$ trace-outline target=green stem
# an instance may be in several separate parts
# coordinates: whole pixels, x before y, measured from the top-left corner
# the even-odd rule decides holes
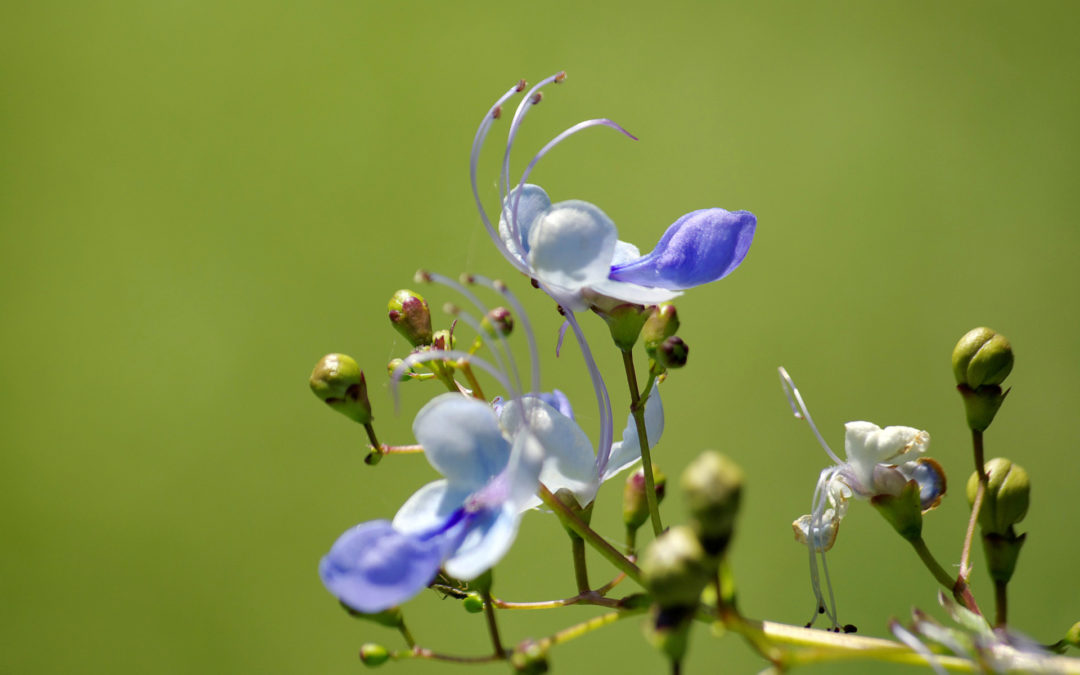
[[[1000,628],[1005,628],[1007,624],[1007,613],[1008,609],[1007,596],[1007,582],[999,580],[995,580],[995,592],[996,610],[995,627]]]
[[[477,399],[483,401],[487,400],[482,390],[481,386],[472,369],[468,361],[458,364],[458,367],[464,374],[472,389],[472,396]]]
[[[539,641],[540,645],[545,649],[564,643],[582,636],[594,630],[598,629],[622,619],[642,613],[646,611],[646,607],[630,609],[624,609],[601,615],[569,627]]]
[[[956,582],[940,564],[929,550],[923,538],[921,536],[916,539],[910,540],[913,547],[921,560],[939,583],[947,589],[951,591],[954,589]]]
[[[971,568],[970,561],[969,563],[975,528],[987,488],[988,478],[985,471],[983,435],[982,431],[972,429],[972,439],[975,468],[979,481],[968,524],[965,535],[961,556],[960,569],[958,574],[957,585],[965,584],[970,574]]]
[[[490,589],[485,589],[482,594],[484,601],[484,611],[490,636],[494,647],[494,656],[501,659],[506,657],[506,653],[502,645],[495,616],[495,608],[493,599],[490,593]]]
[[[382,458],[383,453],[382,446],[377,439],[373,425],[370,421],[363,425],[371,445],[370,451],[364,461],[369,465],[376,465]]]
[[[416,643],[411,633],[408,629],[403,619],[398,623],[398,629],[406,643],[410,648],[415,647]]]
[[[620,573],[611,581],[596,590],[589,590],[569,598],[548,601],[528,602],[513,602],[502,600],[498,598],[492,598],[495,605],[498,609],[516,610],[533,610],[550,609],[577,604],[596,605],[614,608],[623,608],[622,601],[603,597],[626,577],[625,573]]]
[[[623,360],[631,398],[631,412],[635,422],[640,446],[645,484],[646,499],[655,536],[659,536],[663,531],[655,488],[651,458],[645,421],[645,412],[638,387],[632,351],[622,351]]]
[[[588,578],[585,553],[585,543],[583,539],[576,535],[571,535],[572,549],[572,553],[576,583],[579,594],[585,594],[591,590]]]
[[[502,660],[505,658],[494,655],[476,656],[460,656],[436,652],[419,646],[416,646],[408,650],[397,651],[390,654],[391,659],[396,661],[414,659],[422,659],[464,664],[490,663]]]
[[[541,484],[539,494],[544,503],[558,515],[563,524],[571,529],[594,548],[606,559],[632,579],[644,587],[640,569],[582,521],[564,504],[555,497],[547,487]]]

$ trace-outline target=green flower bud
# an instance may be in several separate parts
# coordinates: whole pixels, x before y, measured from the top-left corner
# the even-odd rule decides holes
[[[480,323],[481,327],[488,336],[492,338],[497,338],[500,333],[505,338],[512,333],[514,325],[513,317],[510,311],[503,307],[496,307],[485,314]]]
[[[665,340],[676,333],[680,325],[675,305],[668,303],[664,303],[655,307],[641,330],[641,335],[647,354],[652,358],[656,358],[656,351]]]
[[[1068,630],[1064,638],[1065,642],[1074,647],[1080,648],[1080,622],[1077,622]]]
[[[650,612],[649,618],[643,625],[645,636],[648,642],[673,662],[681,662],[687,653],[691,626],[693,622],[694,609],[682,607],[676,608],[666,608],[655,605]]]
[[[645,584],[660,608],[693,608],[697,606],[700,595],[712,576],[706,553],[693,530],[685,526],[676,526],[663,533],[648,546],[641,559],[640,566]]]
[[[463,600],[463,608],[469,613],[481,613],[484,609],[484,601],[481,595],[475,592],[468,593]]]
[[[961,338],[953,350],[952,365],[957,384],[962,384],[974,389],[987,385],[1000,385],[1011,371],[1014,363],[1014,356],[1009,341],[1002,335],[984,326],[970,331]]]
[[[431,341],[431,345],[434,349],[441,350],[452,350],[456,341],[450,330],[442,329],[433,334]]]
[[[1023,520],[1028,509],[1030,496],[1030,483],[1028,474],[1022,467],[1004,458],[992,458],[984,464],[988,478],[987,487],[979,514],[979,523],[984,532],[1005,535],[1010,533],[1014,525]],[[968,481],[966,488],[969,504],[973,505],[979,481],[978,472],[973,472]]]
[[[656,360],[664,369],[676,369],[685,366],[687,362],[689,349],[685,342],[678,336],[671,336],[664,340],[656,351]]]
[[[309,379],[310,386],[315,395],[335,410],[361,424],[370,424],[373,419],[370,403],[368,399],[364,375],[355,360],[345,354],[328,354],[317,363]]]
[[[400,358],[394,358],[387,365],[387,369],[388,377],[393,378],[395,372],[404,362],[404,360]],[[411,369],[405,369],[398,378],[398,382],[404,382],[410,379],[409,374],[412,372]]]
[[[684,471],[681,478],[681,488],[686,497],[692,524],[704,548],[710,555],[717,556],[724,552],[732,535],[739,506],[743,481],[743,472],[731,459],[716,451],[704,451]]]
[[[528,675],[538,675],[549,672],[549,665],[546,651],[538,642],[527,640],[516,648],[510,657],[511,664],[516,672]]]
[[[554,494],[555,498],[563,504],[583,522],[586,524],[590,523],[593,510],[594,501],[583,507],[579,503],[573,491],[567,488],[560,488]],[[568,526],[564,525],[567,532],[572,538],[579,538],[579,535]]]
[[[424,346],[432,343],[432,330],[430,313],[426,299],[411,290],[403,289],[396,292],[388,303],[388,316],[395,329],[414,347]]]
[[[919,484],[914,480],[909,480],[903,487],[898,495],[886,494],[879,494],[872,497],[870,502],[906,541],[914,542],[921,538],[921,534],[923,523],[923,511],[921,505]]]
[[[370,667],[376,667],[381,665],[391,658],[389,652],[384,646],[373,643],[366,643],[361,646],[360,653],[360,657],[363,663]]]
[[[650,315],[650,311],[645,306],[628,303],[623,303],[605,311],[601,315],[606,321],[613,340],[618,348],[624,352],[629,352],[637,341],[643,326]]]
[[[635,531],[641,527],[650,517],[646,493],[646,481],[643,467],[639,467],[628,475],[624,488],[623,497],[623,520],[628,530]],[[658,503],[662,501],[666,493],[666,477],[654,462],[652,468],[654,488]]]

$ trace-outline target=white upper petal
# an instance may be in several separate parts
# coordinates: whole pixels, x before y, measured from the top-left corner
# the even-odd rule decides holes
[[[444,476],[455,489],[471,492],[481,488],[506,467],[510,454],[510,444],[504,437],[493,409],[484,402],[456,393],[447,393],[436,397],[421,409],[414,420],[413,433],[424,449],[429,463]]]
[[[528,238],[532,225],[539,215],[546,211],[551,205],[550,199],[544,190],[536,185],[526,183],[520,191],[516,188],[511,192],[509,198],[504,201],[503,208],[500,214],[499,231],[501,237],[509,250],[523,262],[528,251]],[[516,219],[518,240],[514,239],[509,223],[508,215]]]
[[[632,414],[627,417],[627,423],[620,441],[613,443],[610,458],[603,475],[604,482],[641,459],[640,443],[635,422]],[[645,414],[646,429],[650,449],[656,445],[662,435],[664,427],[664,413],[658,386],[654,384],[652,391],[646,403]]]
[[[923,453],[929,445],[929,433],[914,428],[903,426],[891,426],[883,429],[869,422],[858,421],[845,424],[845,451],[848,463],[851,467],[859,484],[853,487],[858,492],[870,490],[874,482],[874,466],[880,463],[895,463],[912,460]]]
[[[528,234],[528,262],[539,280],[569,289],[578,289],[606,280],[609,275],[617,241],[615,224],[596,206],[584,201],[572,200],[556,204],[540,214],[531,225]]]

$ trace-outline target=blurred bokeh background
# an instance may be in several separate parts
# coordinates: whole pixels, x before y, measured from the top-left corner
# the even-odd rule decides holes
[[[111,672],[350,673],[362,668],[355,651],[363,641],[401,644],[393,632],[348,618],[317,580],[316,562],[342,530],[362,520],[388,516],[434,473],[420,457],[390,458],[374,469],[363,465],[363,430],[316,402],[305,380],[324,352],[347,351],[366,368],[383,441],[411,443],[411,417],[437,385],[407,385],[395,414],[383,368],[406,348],[385,320],[385,301],[420,268],[504,277],[529,307],[542,349],[544,384],[567,391],[587,432],[596,436],[597,414],[576,346],[553,355],[559,319],[551,303],[501,260],[479,225],[468,187],[467,158],[475,127],[491,102],[516,80],[569,71],[522,128],[516,170],[550,137],[581,118],[611,116],[642,139],[635,143],[603,129],[585,133],[555,151],[533,174],[555,199],[582,198],[598,204],[645,251],[681,213],[709,206],[753,210],[760,223],[749,259],[732,277],[689,293],[678,303],[692,362],[663,386],[668,424],[656,461],[674,478],[701,448],[723,449],[744,466],[749,483],[733,555],[742,606],[752,616],[802,624],[812,608],[805,553],[792,539],[790,521],[807,510],[817,472],[829,462],[806,427],[792,419],[775,374],[778,364],[790,369],[834,449],[841,450],[843,422],[856,419],[926,428],[954,489],[925,526],[929,545],[946,564],[956,564],[968,509],[961,488],[971,470],[969,440],[949,366],[950,348],[968,328],[986,324],[1008,335],[1018,353],[1012,393],[987,438],[988,456],[1007,455],[1029,469],[1034,485],[1028,540],[1011,590],[1013,624],[1039,641],[1055,641],[1080,615],[1076,535],[1080,391],[1078,174],[1080,98],[1076,3],[933,2],[569,3],[316,1],[9,3],[0,8],[0,546],[0,671],[8,673]],[[829,558],[842,619],[875,636],[916,605],[936,613],[934,580],[872,509],[856,503]],[[536,512],[496,575],[496,594],[519,601],[572,595],[569,547],[554,518]],[[553,651],[555,672],[665,672],[635,618]],[[481,618],[427,592],[407,608],[413,631],[424,645],[474,654],[487,648]],[[755,672],[764,665],[735,635],[717,640],[702,626],[695,634],[687,672]],[[598,611],[504,614],[507,641],[548,634]],[[627,405],[617,358],[598,319],[584,316],[619,412]],[[596,528],[618,539],[620,487],[608,486],[596,507]],[[481,185],[490,208],[505,122],[482,158]],[[666,522],[678,523],[684,506],[675,492],[666,505]],[[434,672],[431,663],[397,663],[386,672]],[[975,590],[992,605],[978,550]],[[433,288],[433,308],[456,297]],[[610,574],[596,558],[593,578]]]

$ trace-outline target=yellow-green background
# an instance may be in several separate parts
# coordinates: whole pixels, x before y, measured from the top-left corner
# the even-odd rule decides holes
[[[970,450],[947,360],[954,341],[972,326],[988,324],[1010,336],[1018,354],[1012,394],[987,438],[989,456],[1006,453],[1029,469],[1034,485],[1027,543],[1011,593],[1014,624],[1040,641],[1054,640],[1080,615],[1075,536],[1080,362],[1076,292],[1080,286],[1077,192],[1080,121],[1075,3],[802,2],[706,3],[193,2],[7,2],[0,20],[0,672],[347,673],[363,668],[354,654],[364,640],[400,644],[393,632],[348,619],[318,582],[316,562],[342,530],[362,520],[386,516],[434,473],[420,457],[389,459],[374,470],[361,464],[363,433],[306,391],[309,368],[326,351],[352,352],[367,369],[380,433],[386,442],[411,443],[410,417],[436,386],[408,386],[396,415],[385,384],[384,364],[405,349],[384,319],[385,300],[421,266],[454,275],[467,271],[505,277],[531,309],[543,353],[544,383],[571,393],[586,431],[595,436],[598,420],[576,346],[553,358],[558,319],[551,304],[497,256],[475,216],[467,179],[468,147],[484,109],[515,80],[569,71],[524,125],[516,167],[565,125],[590,117],[611,116],[641,138],[637,144],[596,129],[559,148],[534,174],[555,198],[596,202],[643,251],[683,212],[710,206],[753,210],[760,225],[748,260],[730,279],[689,293],[678,302],[692,363],[664,386],[668,428],[656,457],[672,477],[703,447],[721,448],[745,467],[748,483],[733,559],[747,613],[800,624],[812,609],[804,551],[791,539],[790,520],[806,511],[824,453],[788,411],[774,369],[789,367],[834,449],[842,445],[842,422],[857,419],[927,428],[954,489],[927,522],[927,539],[946,565],[957,563],[967,508],[960,488],[971,469]],[[875,512],[856,503],[830,558],[842,619],[881,636],[889,617],[936,606],[933,580]],[[571,594],[568,545],[551,516],[528,514],[517,545],[496,573],[498,594],[523,601]],[[556,672],[664,672],[663,660],[641,641],[636,618],[553,652]],[[481,619],[425,593],[407,609],[412,628],[424,645],[474,654],[486,648]],[[720,641],[697,629],[687,672],[755,672],[762,663],[733,635]],[[503,617],[507,641],[545,634],[597,612],[574,607],[564,612]],[[618,363],[595,317],[585,316],[620,412],[626,404]],[[610,486],[597,506],[597,529],[618,537],[618,488]],[[488,148],[480,181],[490,207],[499,148]],[[433,663],[400,663],[385,672],[435,672]],[[991,607],[979,551],[976,590]],[[675,523],[684,507],[675,493],[665,513]],[[455,297],[433,289],[433,307]],[[597,559],[593,578],[610,574]]]

